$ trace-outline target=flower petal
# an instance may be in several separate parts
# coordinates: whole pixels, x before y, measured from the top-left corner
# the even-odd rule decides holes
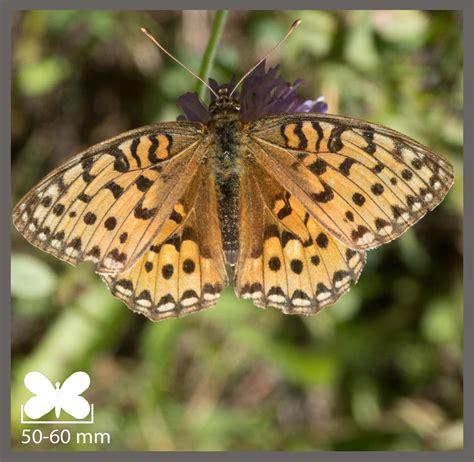
[[[177,102],[185,114],[185,120],[206,123],[209,119],[210,115],[208,110],[199,99],[198,95],[196,93],[188,92],[178,98]],[[183,115],[179,117],[178,120],[182,120]]]
[[[247,122],[258,118],[278,113],[301,112],[327,112],[328,106],[323,97],[313,100],[300,101],[295,91],[302,85],[302,80],[298,79],[291,83],[284,80],[279,74],[280,65],[265,70],[265,60],[251,72],[243,82],[240,94],[236,91],[233,96],[240,102],[240,114],[243,121]],[[178,103],[184,111],[185,116],[180,116],[180,120],[207,122],[210,116],[208,109],[202,104],[196,93],[187,93],[178,99]],[[234,78],[230,83],[221,85],[214,79],[209,79],[209,85],[216,94],[220,89],[225,88],[230,92],[235,88]],[[211,102],[217,98],[211,93]]]

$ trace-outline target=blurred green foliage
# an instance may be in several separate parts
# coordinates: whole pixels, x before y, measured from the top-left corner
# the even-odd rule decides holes
[[[181,319],[152,324],[112,297],[87,263],[75,269],[32,247],[14,231],[12,237],[12,445],[24,451],[39,448],[20,444],[19,406],[29,397],[22,380],[29,370],[41,371],[54,381],[61,381],[78,368],[88,371],[93,383],[85,394],[96,407],[96,422],[89,430],[111,432],[110,447],[40,445],[41,449],[112,450],[445,450],[462,448],[462,201],[463,67],[462,18],[458,12],[386,11],[307,11],[267,12],[232,12],[226,25],[212,76],[221,82],[242,74],[282,36],[294,18],[302,18],[302,26],[270,61],[280,63],[286,80],[305,79],[300,95],[305,99],[325,95],[331,112],[362,118],[402,131],[447,156],[455,166],[457,182],[443,204],[395,242],[370,253],[360,282],[334,306],[313,317],[291,317],[238,300],[228,288],[215,308]],[[13,18],[12,162],[14,202],[64,159],[101,140],[153,121],[172,120],[179,114],[176,97],[196,86],[192,77],[156,50],[140,32],[140,26],[147,26],[180,59],[197,71],[209,35],[213,14],[205,11],[170,12],[28,11]]]

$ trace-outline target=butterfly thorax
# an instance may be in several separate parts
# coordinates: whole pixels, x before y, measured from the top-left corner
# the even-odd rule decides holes
[[[215,139],[215,151],[211,153],[210,160],[216,188],[220,226],[223,244],[223,248],[226,259],[232,269],[235,265],[237,260],[239,247],[239,218],[240,208],[239,199],[240,193],[241,149],[241,142],[243,122],[240,117],[240,108],[238,102],[224,93],[219,96],[210,106],[211,117],[208,126]]]

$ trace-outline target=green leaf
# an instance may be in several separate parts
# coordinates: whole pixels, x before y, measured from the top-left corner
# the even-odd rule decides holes
[[[68,68],[65,60],[58,57],[50,57],[40,61],[26,64],[18,70],[17,82],[20,90],[24,95],[32,97],[43,95],[56,87],[68,74]]]
[[[375,13],[373,17],[374,28],[382,38],[402,48],[408,48],[413,49],[422,45],[426,39],[428,34],[428,18],[424,12],[416,10],[402,10],[396,11],[380,10]]]
[[[57,282],[56,276],[47,265],[34,257],[26,255],[13,254],[11,261],[11,287],[12,295],[24,299],[37,299],[49,296],[55,289]]]
[[[346,59],[357,68],[363,71],[373,70],[378,64],[378,56],[375,46],[373,33],[369,23],[371,13],[366,11],[358,11],[353,12],[354,18],[354,25],[350,28],[346,42],[345,53]]]
[[[444,299],[433,302],[430,308],[426,313],[422,320],[421,327],[423,333],[426,338],[433,343],[438,344],[446,344],[455,342],[459,339],[461,330],[462,330],[458,317],[458,307],[455,306],[450,299]]]

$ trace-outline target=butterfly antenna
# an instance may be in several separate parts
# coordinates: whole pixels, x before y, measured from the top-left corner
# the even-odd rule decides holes
[[[147,28],[142,27],[141,30],[157,47],[172,59],[186,70],[193,76],[204,84],[209,90],[212,93],[217,97],[218,97],[217,93],[211,88],[209,84],[196,74],[188,67],[180,61],[163,47],[156,39]]]
[[[264,61],[278,49],[289,37],[296,29],[301,23],[301,19],[296,19],[293,23],[286,34],[267,54],[261,59],[247,72],[244,75],[238,82],[235,86],[231,92],[229,96],[231,96],[247,77]]]

